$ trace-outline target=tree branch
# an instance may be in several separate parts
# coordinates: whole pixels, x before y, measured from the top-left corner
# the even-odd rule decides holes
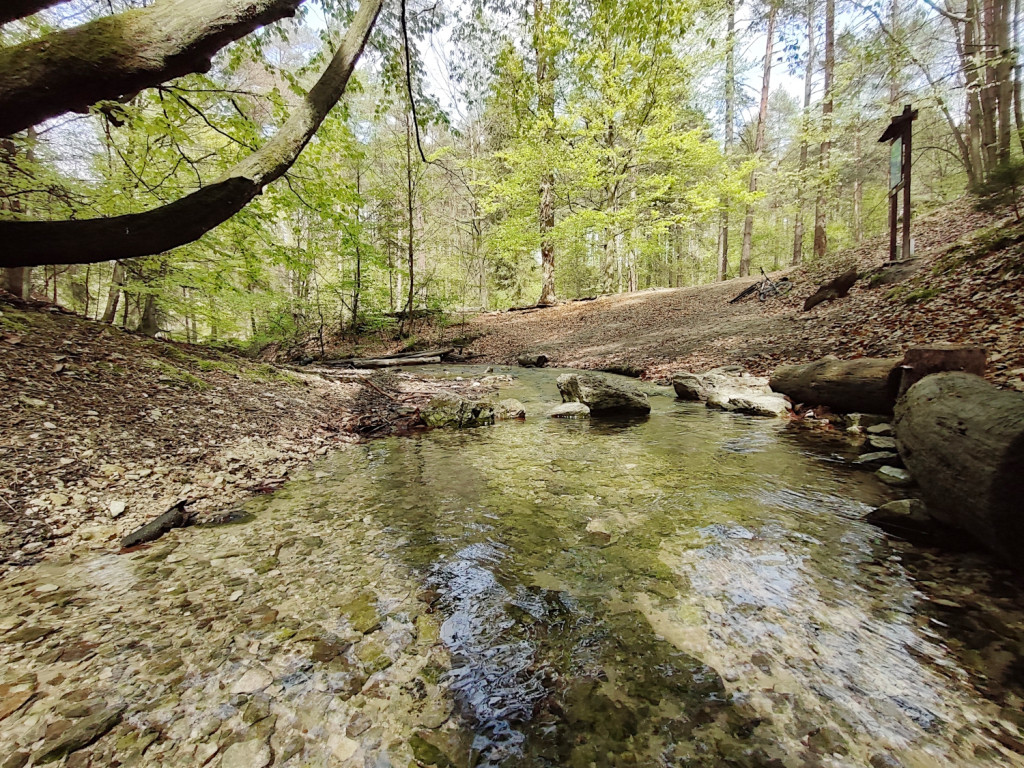
[[[172,203],[145,212],[108,218],[64,221],[0,221],[0,241],[6,246],[0,254],[0,267],[87,263],[126,259],[159,253],[194,241],[241,210],[269,184],[286,173],[342,95],[379,14],[383,0],[363,0],[340,47],[318,80],[279,131],[258,150],[237,164],[221,179]]]
[[[9,22],[32,15],[47,8],[67,2],[69,0],[6,0],[2,8],[0,8],[0,26]]]
[[[141,90],[190,73],[209,71],[212,58],[221,48],[260,27],[294,14],[301,0],[159,0],[154,5],[95,20],[71,29],[61,30],[23,44],[0,49],[0,136],[9,135],[68,111],[84,111],[100,100],[125,98]]]

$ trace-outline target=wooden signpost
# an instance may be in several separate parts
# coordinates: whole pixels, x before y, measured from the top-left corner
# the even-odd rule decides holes
[[[893,117],[891,122],[879,139],[879,143],[890,142],[890,185],[889,189],[890,209],[889,219],[890,225],[890,261],[896,261],[900,251],[897,246],[898,210],[899,191],[903,190],[903,207],[902,258],[911,257],[911,202],[910,204],[912,124],[919,112],[906,105],[902,113]]]

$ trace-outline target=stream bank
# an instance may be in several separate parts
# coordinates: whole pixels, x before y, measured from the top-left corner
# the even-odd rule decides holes
[[[406,432],[415,427],[414,411],[439,391],[478,392],[490,389],[471,381],[440,381],[403,373],[340,372],[285,368],[255,361],[226,350],[158,340],[59,312],[54,308],[28,309],[0,304],[0,497],[0,570],[90,545],[106,550],[119,538],[184,499],[200,520],[229,509],[250,496],[276,490],[298,469],[333,450],[373,437]]]

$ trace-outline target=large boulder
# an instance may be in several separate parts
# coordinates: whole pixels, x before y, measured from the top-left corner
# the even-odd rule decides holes
[[[593,415],[621,413],[626,414],[646,414],[652,411],[646,394],[633,385],[613,381],[601,375],[588,373],[569,373],[558,377],[557,386],[564,402],[579,402],[585,404]]]
[[[498,401],[494,406],[494,414],[496,419],[501,420],[522,420],[526,418],[526,409],[523,403],[516,399],[511,398]]]
[[[896,403],[894,426],[898,450],[905,465],[920,487],[920,493],[930,513],[943,522],[966,531],[1015,567],[1024,569],[1024,401],[1024,395],[1000,390],[980,377],[964,372],[946,372],[927,376],[912,386]]]
[[[426,425],[434,428],[447,427],[466,428],[493,424],[495,420],[494,407],[488,403],[469,400],[453,393],[444,393],[434,397],[421,411],[421,417]]]
[[[771,391],[767,379],[752,376],[735,367],[730,367],[711,370],[700,374],[685,372],[675,374],[672,381],[677,397],[686,400],[704,402],[707,407],[759,416],[777,417],[786,415],[792,407],[785,397]]]

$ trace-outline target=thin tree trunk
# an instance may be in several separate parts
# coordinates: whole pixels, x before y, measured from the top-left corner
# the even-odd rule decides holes
[[[826,210],[828,189],[827,176],[829,169],[833,104],[834,48],[834,21],[835,11],[834,0],[825,0],[825,49],[824,98],[822,106],[823,128],[824,136],[822,141],[819,161],[821,173],[815,213],[814,252],[816,258],[823,258],[827,251]]]
[[[110,286],[108,292],[107,300],[104,312],[101,318],[101,322],[108,324],[113,324],[115,318],[124,279],[124,271],[120,262],[115,262]]]
[[[759,161],[764,145],[772,64],[772,55],[777,8],[773,3],[769,12],[766,35],[766,46],[763,66],[762,85],[754,148],[754,158]],[[750,275],[753,223],[753,203],[748,203],[746,207],[739,274],[742,278]],[[756,168],[750,173],[749,190],[753,194],[757,189],[757,172]]]
[[[549,150],[554,136],[555,108],[554,82],[555,76],[550,25],[548,17],[551,12],[550,6],[545,11],[544,0],[534,0],[534,44],[537,62],[536,78],[538,91],[538,107],[539,117],[543,124],[544,141]],[[546,171],[541,177],[538,215],[541,247],[542,287],[538,305],[551,305],[557,303],[555,287],[555,257],[552,236],[555,221],[554,200],[554,174]]]
[[[728,0],[728,9],[725,70],[725,104],[724,155],[728,161],[734,138],[735,106],[735,17],[736,5],[735,0]],[[724,195],[721,201],[722,209],[720,225],[718,262],[718,281],[727,280],[729,252],[729,201]]]
[[[1022,151],[1024,153],[1024,106],[1022,106],[1022,91],[1024,87],[1022,80],[1024,76],[1024,56],[1021,49],[1022,42],[1021,37],[1022,10],[1021,5],[1021,0],[1015,0],[1014,7],[1013,37],[1015,58],[1014,67],[1014,104],[1015,124]]]
[[[808,161],[809,110],[812,97],[815,56],[815,33],[814,22],[815,0],[807,0],[807,34],[808,54],[805,66],[804,89],[799,174],[798,180],[792,261],[793,266],[802,263],[804,234],[804,188],[806,184],[806,172]]]
[[[862,133],[859,119],[855,127],[854,146],[854,173],[853,212],[852,210],[854,243],[860,243],[863,238],[862,208],[863,204],[863,183],[861,171]]]

